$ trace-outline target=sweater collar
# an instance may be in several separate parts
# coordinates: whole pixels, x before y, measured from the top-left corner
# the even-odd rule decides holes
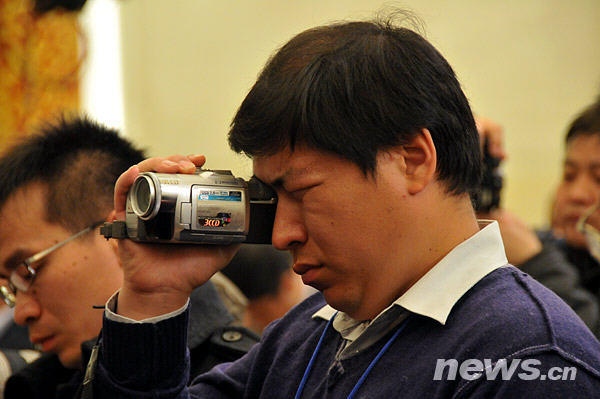
[[[374,320],[378,318],[393,306],[399,306],[411,312],[432,318],[444,325],[453,307],[460,298],[480,280],[495,269],[508,264],[499,228],[497,221],[479,220],[480,231],[454,248],[422,277],[401,296],[379,314]],[[327,304],[314,314],[313,318],[331,319],[337,311]],[[348,316],[340,312],[349,323],[358,324]]]

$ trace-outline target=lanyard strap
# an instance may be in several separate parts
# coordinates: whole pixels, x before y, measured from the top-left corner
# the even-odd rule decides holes
[[[409,318],[406,318],[400,325],[394,334],[386,343],[371,362],[358,381],[355,385],[348,397],[348,399],[352,399],[363,384],[369,374],[379,360],[396,339],[401,332],[406,327]],[[326,325],[322,333],[303,376],[295,396],[294,399],[300,399],[318,353],[319,352],[325,337],[327,331],[332,323],[333,319],[337,316],[337,311]]]
[[[337,315],[337,311],[332,318],[330,318],[323,331],[321,335],[317,345],[312,355],[308,365],[305,371],[302,379],[297,391],[294,399],[300,399],[305,385],[313,365],[322,344],[327,331],[336,315]]]

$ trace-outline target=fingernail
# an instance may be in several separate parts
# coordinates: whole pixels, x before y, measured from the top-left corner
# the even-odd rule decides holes
[[[176,166],[177,164],[178,163],[168,160],[164,160],[163,163],[163,165],[168,166]]]

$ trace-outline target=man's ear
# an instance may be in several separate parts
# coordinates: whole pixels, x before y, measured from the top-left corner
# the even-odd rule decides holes
[[[405,167],[406,187],[409,193],[414,195],[421,191],[434,179],[437,165],[437,156],[435,146],[429,130],[424,128],[410,140],[406,144],[402,146],[402,154],[404,159]]]

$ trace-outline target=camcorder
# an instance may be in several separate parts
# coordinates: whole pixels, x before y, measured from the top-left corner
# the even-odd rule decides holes
[[[253,176],[249,181],[234,176],[230,171],[197,169],[196,174],[169,174],[149,172],[141,173],[134,182],[128,193],[126,204],[126,220],[104,224],[100,232],[107,238],[129,238],[138,242],[200,244],[222,244],[241,243],[270,244],[277,202],[277,196],[272,189]]]
[[[478,191],[475,194],[474,200],[476,212],[487,213],[500,207],[500,196],[503,185],[503,175],[500,167],[501,159],[493,156],[489,153],[489,145],[487,137],[484,143],[483,149],[482,170],[483,168],[481,184]]]

